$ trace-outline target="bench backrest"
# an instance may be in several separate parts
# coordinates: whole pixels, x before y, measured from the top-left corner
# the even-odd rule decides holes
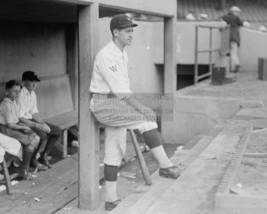
[[[47,77],[40,78],[41,82],[37,86],[36,91],[38,107],[39,112],[42,118],[50,118],[54,116],[69,112],[74,110],[72,97],[69,77],[67,73],[62,75]],[[0,99],[2,100],[5,95],[5,84],[1,82],[0,87]]]
[[[69,75],[62,75],[58,76],[49,78],[43,78],[38,86],[37,85],[36,91],[38,106],[39,111],[42,118],[49,118],[54,116],[72,111],[73,111],[73,102],[71,92],[70,84]]]

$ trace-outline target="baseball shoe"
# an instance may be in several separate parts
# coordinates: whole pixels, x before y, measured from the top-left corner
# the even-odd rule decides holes
[[[40,162],[38,163],[40,163],[48,168],[52,168],[52,166],[49,162],[46,156],[44,157],[40,157],[38,161]]]
[[[19,169],[19,177],[23,179],[24,180],[33,180],[33,178],[30,172],[26,169]]]
[[[165,168],[160,168],[159,170],[159,174],[161,177],[168,178],[176,179],[180,176],[181,172],[181,169],[177,167],[179,166],[174,165],[173,166]]]
[[[113,202],[105,202],[105,209],[106,211],[110,211],[114,209],[114,208],[118,206],[118,205],[121,201],[121,199],[119,199]]]
[[[39,162],[35,159],[31,161],[30,165],[33,169],[34,172],[45,170],[49,169],[48,168],[48,167]]]

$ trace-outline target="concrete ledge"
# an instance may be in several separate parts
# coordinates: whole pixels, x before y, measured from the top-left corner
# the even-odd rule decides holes
[[[176,96],[174,100],[173,111],[173,120],[169,121],[162,121],[162,135],[165,141],[169,143],[175,143],[184,144],[190,141],[196,134],[203,133],[207,133],[219,120],[232,118],[241,108],[239,99],[221,98],[200,97],[188,96]]]
[[[120,205],[109,214],[126,214],[124,213],[131,214],[145,214],[147,210],[154,206],[155,206],[156,202],[160,195],[164,193],[168,188],[176,182],[175,180],[161,178],[158,174],[157,170],[152,176],[153,183],[151,187],[147,187],[146,191],[142,193],[131,194],[131,195],[124,199]],[[216,125],[210,132],[203,136],[195,146],[190,150],[182,150],[178,152],[172,157],[172,161],[176,164],[182,163],[185,168],[188,168],[193,161],[198,157],[201,152],[207,148],[207,147],[218,134],[222,129],[224,125],[223,122]]]
[[[241,108],[259,108],[264,106],[264,102],[263,101],[255,100],[244,100],[240,101]]]
[[[246,108],[242,109],[235,115],[234,119],[253,120],[251,119],[263,119],[267,118],[267,108],[261,107],[263,108]]]
[[[246,136],[244,133],[248,126],[248,121],[235,121],[229,120],[222,130],[210,144],[186,170],[179,179],[174,182],[164,193],[158,196],[157,202],[146,211],[146,214],[159,214],[161,213],[176,214],[178,210],[179,212],[184,214],[207,213],[214,213],[214,195],[217,187],[224,173],[225,168],[227,167],[232,157],[236,147]]]

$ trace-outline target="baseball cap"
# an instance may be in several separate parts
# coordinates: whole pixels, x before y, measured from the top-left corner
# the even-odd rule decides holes
[[[121,28],[134,27],[138,26],[137,24],[133,23],[131,18],[124,14],[121,14],[114,16],[111,21],[110,24],[110,30],[112,31],[116,28]]]
[[[40,80],[36,74],[32,71],[25,71],[22,76],[22,80],[24,81],[28,80],[29,81],[36,81],[40,82]]]
[[[231,12],[241,12],[240,8],[236,6],[232,6],[230,9]]]

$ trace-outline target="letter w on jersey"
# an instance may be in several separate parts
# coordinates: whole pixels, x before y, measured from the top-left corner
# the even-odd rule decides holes
[[[114,65],[108,68],[114,72],[118,71],[117,70],[117,69],[116,65]]]

